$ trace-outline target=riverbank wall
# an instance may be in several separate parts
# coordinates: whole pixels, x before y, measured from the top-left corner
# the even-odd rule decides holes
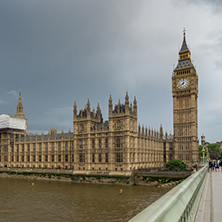
[[[169,171],[165,172],[138,172],[122,174],[112,173],[108,173],[104,172],[102,173],[94,172],[90,172],[86,174],[81,173],[77,173],[71,170],[47,169],[37,169],[15,168],[0,168],[0,177],[9,178],[26,179],[35,180],[58,181],[80,183],[96,184],[119,185],[129,185],[127,186],[135,185],[141,185],[161,187],[172,187],[176,185],[182,181],[191,174],[188,172],[173,172]]]

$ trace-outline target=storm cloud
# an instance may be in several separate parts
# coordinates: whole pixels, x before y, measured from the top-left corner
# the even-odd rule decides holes
[[[222,123],[220,116],[222,112],[221,61],[222,34],[221,29],[222,18],[220,1],[191,1],[159,0],[155,1],[117,0],[108,1],[100,0],[63,0],[31,1],[25,0],[15,1],[1,0],[0,5],[0,26],[1,30],[0,41],[1,78],[0,87],[0,112],[15,115],[19,89],[21,89],[25,115],[28,119],[28,131],[46,131],[50,128],[57,127],[59,131],[72,129],[72,112],[75,99],[78,109],[84,108],[88,98],[92,108],[97,106],[98,99],[105,121],[108,117],[108,100],[111,93],[114,103],[123,102],[127,89],[131,102],[136,95],[138,102],[138,123],[158,129],[162,123],[165,131],[173,133],[173,109],[171,87],[171,80],[173,65],[177,64],[179,47],[181,47],[184,27],[186,28],[187,42],[191,50],[193,60],[199,75],[199,136],[204,132],[208,141],[214,142],[221,139]]]

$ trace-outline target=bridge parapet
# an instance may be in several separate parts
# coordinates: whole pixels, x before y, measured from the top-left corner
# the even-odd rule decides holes
[[[181,183],[171,190],[158,200],[131,219],[129,222],[143,222],[147,221],[152,222],[172,222],[177,221],[181,222],[194,221],[197,210],[201,196],[202,191],[204,186],[206,177],[208,170],[208,164],[189,177]]]

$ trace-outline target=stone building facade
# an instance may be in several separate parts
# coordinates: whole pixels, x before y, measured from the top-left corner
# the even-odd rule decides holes
[[[163,167],[168,160],[174,158],[178,158],[182,159],[190,165],[199,160],[196,157],[198,150],[197,127],[197,108],[198,80],[196,71],[190,60],[190,52],[186,45],[185,34],[184,41],[180,52],[178,65],[175,69],[172,78],[174,109],[174,137],[165,133],[164,135],[162,125],[158,131],[142,126],[138,126],[137,117],[137,101],[135,97],[131,103],[127,92],[126,92],[124,104],[119,101],[115,106],[110,95],[108,103],[108,121],[103,121],[101,110],[99,104],[96,110],[91,110],[89,99],[86,106],[83,110],[77,110],[76,102],[74,103],[73,114],[73,131],[57,133],[57,129],[50,129],[48,134],[32,134],[27,132],[26,118],[24,114],[20,91],[16,115],[13,117],[4,115],[0,115],[0,167],[51,168],[73,169],[75,173],[88,173],[101,172],[125,174],[137,169],[154,168]],[[186,87],[183,82],[182,78],[188,79],[189,83]],[[18,124],[22,119],[23,127]],[[189,61],[189,69],[185,64]],[[15,126],[9,123],[16,122]]]

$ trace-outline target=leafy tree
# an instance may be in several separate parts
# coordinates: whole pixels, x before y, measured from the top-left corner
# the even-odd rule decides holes
[[[208,144],[207,149],[208,147],[208,151],[210,155],[211,160],[212,159],[221,159],[222,155],[222,151],[220,147],[220,144],[218,143],[211,143],[213,144]]]
[[[171,161],[170,159],[166,165],[166,168],[173,169],[184,169],[188,167],[187,164],[180,159],[171,159]]]

